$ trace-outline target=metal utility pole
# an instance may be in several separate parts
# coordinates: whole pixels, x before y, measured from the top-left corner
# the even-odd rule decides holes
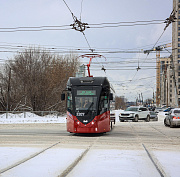
[[[10,89],[11,75],[11,69],[9,66],[9,76],[8,81],[7,94],[7,104],[6,111],[9,111],[9,107],[10,103],[9,99],[10,95]]]
[[[160,51],[161,51],[166,48],[171,47],[172,47],[172,43],[168,43],[168,44],[163,45],[155,47],[155,48],[149,50],[145,50],[144,53],[147,54],[148,54],[153,51],[156,51],[156,105],[158,106],[160,105],[161,95],[161,91],[160,76]]]
[[[141,92],[142,104],[143,106],[143,96]]]
[[[178,108],[178,95],[177,92],[178,94],[177,87],[177,86],[175,74],[175,68],[174,64],[173,57],[171,54],[170,57],[172,65],[173,81],[174,81],[174,92],[175,100],[175,104]]]

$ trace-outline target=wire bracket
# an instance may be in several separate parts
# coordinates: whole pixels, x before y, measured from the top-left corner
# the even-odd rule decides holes
[[[166,25],[164,29],[164,32],[166,30],[169,25],[173,22],[175,22],[176,18],[177,20],[176,16],[175,16],[177,11],[173,10],[170,15],[170,17],[166,19],[164,23],[166,23]]]
[[[82,23],[79,19],[78,21],[77,17],[74,16],[73,19],[74,17],[74,23],[69,26],[72,26],[72,29],[76,29],[74,30],[82,32],[85,31],[86,28],[90,28],[88,25],[87,27],[88,23]]]

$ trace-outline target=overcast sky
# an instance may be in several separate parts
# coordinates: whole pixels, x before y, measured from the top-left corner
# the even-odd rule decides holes
[[[155,85],[156,81],[155,76],[156,71],[155,66],[156,57],[155,53],[147,55],[140,53],[127,53],[130,51],[140,51],[150,49],[153,47],[163,32],[165,25],[162,21],[152,21],[158,24],[144,25],[136,25],[143,23],[123,23],[120,25],[137,24],[134,26],[128,26],[93,28],[91,27],[100,27],[99,24],[106,23],[133,22],[141,21],[164,20],[169,17],[172,10],[172,0],[84,0],[65,0],[69,8],[69,10],[63,0],[7,0],[5,1],[0,1],[0,55],[1,63],[8,59],[10,59],[16,54],[15,51],[20,51],[21,47],[38,46],[48,48],[53,48],[61,54],[65,51],[79,51],[78,55],[84,54],[83,52],[90,53],[90,47],[97,53],[102,55],[107,59],[101,58],[93,59],[91,67],[93,76],[107,76],[113,85],[118,96],[124,96],[131,101],[135,101],[136,97],[142,93],[144,98],[152,98],[153,90],[155,91]],[[86,39],[81,32],[70,29],[69,25],[74,23],[70,10],[75,16],[83,22],[89,24],[89,28],[84,31]],[[172,42],[172,26],[170,25],[160,39],[156,46]],[[31,28],[17,28],[18,27],[39,27],[47,26],[43,28],[36,28],[36,30],[45,29],[53,29],[48,26],[63,26],[54,30],[32,31],[18,31]],[[161,57],[169,56],[169,53],[161,52]],[[82,63],[87,64],[89,59],[81,59]],[[101,26],[116,26],[113,24],[105,24]],[[137,73],[138,62],[141,68]],[[106,69],[106,73],[101,70],[102,66]],[[15,28],[17,29],[6,29],[8,28]],[[95,26],[92,24],[98,24]]]

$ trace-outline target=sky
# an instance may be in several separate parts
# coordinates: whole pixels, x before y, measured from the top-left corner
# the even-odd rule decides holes
[[[170,25],[163,34],[165,25],[164,21],[169,17],[172,11],[172,0],[128,0],[98,0],[72,0],[74,1],[66,0],[8,0],[4,1],[0,1],[0,63],[4,64],[6,60],[13,59],[13,56],[23,49],[30,47],[41,47],[51,51],[62,55],[72,52],[79,56],[84,54],[93,53],[88,49],[93,49],[95,54],[103,55],[103,58],[92,58],[91,73],[94,76],[106,76],[114,87],[117,96],[124,96],[130,101],[135,101],[139,94],[143,94],[143,99],[152,98],[154,92],[156,87],[156,68],[156,57],[155,53],[145,54],[142,51],[151,49],[155,46],[171,43],[172,39],[172,26]],[[83,23],[87,23],[90,28],[86,28],[84,32],[85,36],[80,32],[72,29],[70,25],[74,23],[71,12],[79,20]],[[89,58],[79,58],[81,63],[86,65],[89,61]],[[166,51],[162,51],[160,56],[167,57],[171,54]],[[18,28],[20,27],[39,27],[37,28]],[[31,29],[40,31],[22,31]],[[155,23],[157,24],[141,25],[148,23]],[[100,70],[103,66],[107,71]],[[151,21],[149,22],[141,22],[137,23],[137,21]],[[62,26],[59,28],[49,26]],[[140,70],[135,70],[139,65]],[[162,38],[160,37],[163,32]]]

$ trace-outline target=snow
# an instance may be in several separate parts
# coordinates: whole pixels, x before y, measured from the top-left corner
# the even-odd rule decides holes
[[[115,110],[116,123],[117,122],[119,122],[119,114],[125,111],[123,110]]]
[[[1,170],[16,163],[21,160],[25,157],[31,156],[32,154],[36,153],[36,152],[41,150],[41,148],[34,148],[18,147],[0,147],[0,155],[1,153],[0,160],[0,170]]]
[[[83,151],[83,149],[71,149],[65,148],[67,149],[59,148],[54,148],[48,150],[32,159],[27,161],[19,166],[1,174],[1,177],[33,177],[39,177],[41,176],[46,177],[50,177],[57,176],[63,171],[72,163],[74,159],[78,158],[78,156],[80,156]],[[9,153],[8,155],[11,160],[15,161],[19,159],[16,154],[17,150],[17,148],[13,149],[15,151],[8,152],[8,150],[0,148],[0,152],[2,155],[0,156],[0,160],[1,162],[4,158],[5,154]],[[20,155],[26,157],[27,153]],[[20,147],[18,151],[23,150]],[[29,157],[31,153],[31,151],[30,150],[29,153]],[[8,165],[10,165],[10,160]]]
[[[130,177],[148,177],[152,176],[155,177],[159,177],[160,175],[155,168],[153,164],[149,158],[146,152],[142,150],[133,150],[111,149],[100,149],[90,148],[86,155],[81,159],[77,165],[68,175],[68,177],[85,177],[97,177],[101,176],[106,177],[127,176]],[[0,174],[1,177],[37,177],[41,176],[46,177],[55,177],[62,174],[66,168],[70,166],[75,160],[81,156],[86,149],[84,148],[63,148],[59,146],[49,149],[35,157],[8,171]],[[0,147],[0,172],[4,169],[16,163],[25,159],[42,150],[42,148],[32,147],[10,147]],[[157,150],[152,150],[152,153],[155,157],[161,166],[164,171],[168,176],[175,177],[179,176],[180,172],[179,163],[180,165],[180,153],[177,149],[177,151],[164,150],[162,151]],[[0,124],[27,123],[66,123],[66,116],[59,117],[51,116],[42,117],[30,113],[26,113],[25,119],[23,114],[16,115],[12,114],[7,117],[6,119],[6,115],[0,115]],[[159,118],[158,123],[162,124],[165,116],[163,113],[159,113],[158,118]],[[116,117],[116,121],[118,121],[118,115],[122,110],[115,111]]]
[[[45,116],[39,116],[35,114],[28,112],[24,112],[26,113],[17,114],[13,114],[9,113],[8,116],[8,118],[6,114],[4,114],[0,115],[0,124],[12,124],[17,123],[15,124],[30,123],[66,123],[66,115],[64,116],[49,115]],[[159,121],[162,122],[164,120],[165,114],[164,112],[160,112],[158,115]],[[119,113],[123,112],[123,110],[115,110],[116,123],[117,122],[119,122]]]
[[[23,112],[25,113],[16,114],[8,113],[8,116],[5,114],[0,115],[0,124],[12,124],[17,123],[15,124],[30,123],[66,123],[66,116],[58,116],[54,115],[40,116],[37,115],[29,112]]]
[[[85,177],[83,176],[89,177],[93,176],[94,177],[99,176],[108,177],[112,176],[116,177],[120,176],[137,177],[143,176],[150,177],[157,177],[161,176],[159,174],[148,157],[145,151],[140,151],[120,150],[91,150],[85,157],[75,168],[69,175],[68,177]],[[151,173],[146,173],[148,168]],[[87,169],[85,170],[80,170],[82,169]]]
[[[157,171],[148,157],[145,151],[139,150],[135,151],[131,150],[125,150],[111,149],[107,150],[101,149],[91,149],[86,155],[68,175],[68,177],[85,177],[97,177],[101,176],[106,177],[126,176],[131,177],[152,177],[159,177],[160,175]],[[54,148],[48,150],[41,154],[30,160],[25,162],[19,166],[1,174],[0,177],[37,177],[41,176],[46,177],[55,177],[59,175],[77,159],[86,149],[60,148]],[[22,158],[22,159],[35,153],[36,151],[38,152],[42,149],[34,148],[29,149],[27,148],[8,147],[4,148],[0,147],[0,171],[4,168],[9,166],[18,161]],[[161,164],[167,176],[176,177],[180,175],[179,162],[180,152],[153,151],[153,153]],[[173,162],[169,161],[170,156]]]
[[[179,166],[180,162],[180,152],[178,151],[171,152],[165,151],[155,151],[153,152],[156,157],[160,163],[166,174],[170,174],[168,175],[172,177],[176,177],[180,176],[180,170]]]

